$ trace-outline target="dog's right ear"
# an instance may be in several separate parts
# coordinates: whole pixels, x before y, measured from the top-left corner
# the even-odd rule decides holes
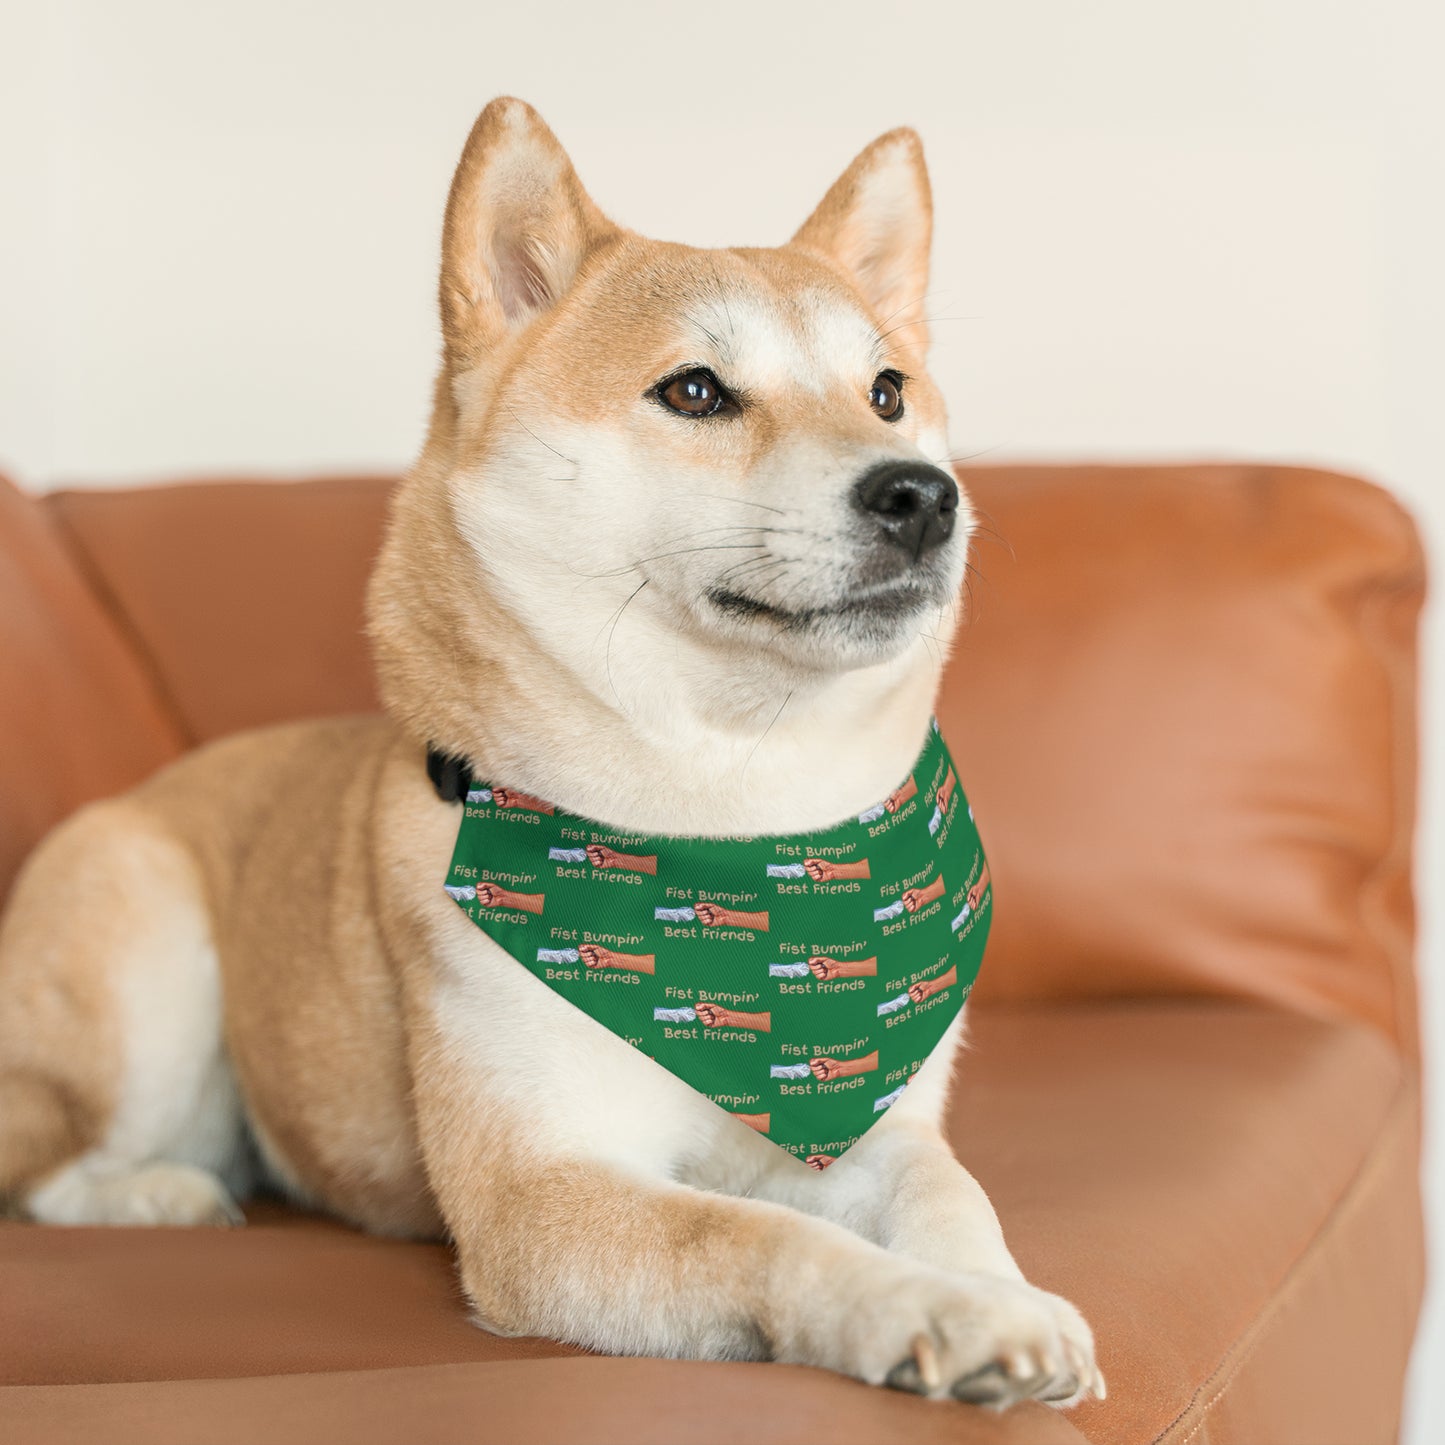
[[[928,337],[923,305],[927,293],[932,224],[931,192],[920,139],[912,129],[900,128],[880,136],[857,156],[793,238],[792,244],[823,254],[842,267],[852,277],[881,323],[889,323],[891,333],[910,340],[921,351],[926,350]]]
[[[448,360],[457,370],[471,367],[515,331],[555,304],[573,283],[589,250],[617,233],[586,194],[565,151],[538,114],[525,102],[504,96],[487,104],[471,131],[452,182],[445,216],[440,291],[442,329]]]

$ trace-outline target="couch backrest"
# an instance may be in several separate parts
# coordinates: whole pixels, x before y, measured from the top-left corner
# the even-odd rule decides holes
[[[361,615],[365,584],[379,540],[391,478],[316,478],[301,483],[208,481],[134,490],[64,491],[46,499],[107,599],[126,617],[190,742],[197,743],[246,728],[288,719],[376,709],[376,699]]]
[[[1021,1000],[1065,995],[1195,993],[1264,998],[1301,1011],[1355,1015],[1415,1051],[1411,870],[1416,776],[1415,637],[1425,572],[1415,527],[1386,492],[1355,479],[1300,468],[1204,467],[984,468],[964,474],[983,511],[971,625],[961,633],[941,707],[994,867],[997,913],[980,997]]]
[[[88,799],[128,788],[179,753],[185,742],[180,728],[160,698],[145,665],[127,639],[124,620],[110,613],[91,587],[78,560],[43,508],[0,476],[0,900],[5,895],[26,854],[52,825]]]
[[[1306,469],[1226,467],[971,468],[964,477],[982,515],[966,626],[949,669],[939,710],[990,852],[998,907],[978,999],[995,1003],[1162,993],[1237,996],[1367,1020],[1413,1053],[1415,1034],[1410,873],[1415,767],[1414,639],[1424,570],[1414,527],[1386,494],[1364,482]],[[174,745],[166,712],[191,743],[255,723],[374,706],[360,619],[364,579],[378,542],[387,485],[382,478],[293,483],[220,483],[119,492],[67,492],[48,499],[48,509],[160,688],[159,699],[127,703],[152,719],[152,750],[63,782],[49,813],[125,783]],[[145,693],[112,630],[105,648],[128,682],[86,677],[95,698]],[[31,728],[66,700],[35,691]],[[53,667],[54,648],[33,648],[20,669]]]

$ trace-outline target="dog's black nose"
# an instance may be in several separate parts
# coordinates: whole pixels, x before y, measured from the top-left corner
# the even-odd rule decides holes
[[[958,486],[950,474],[927,463],[899,460],[880,463],[868,469],[855,485],[854,498],[857,508],[874,518],[886,537],[911,555],[914,561],[952,536],[959,500]]]

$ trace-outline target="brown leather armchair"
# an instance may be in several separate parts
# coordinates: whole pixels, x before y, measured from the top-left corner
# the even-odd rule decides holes
[[[965,475],[984,517],[964,630],[940,709],[990,850],[998,910],[951,1117],[957,1149],[992,1195],[1020,1261],[1036,1282],[1074,1298],[1094,1324],[1111,1397],[1062,1416],[1031,1405],[1002,1415],[890,1393],[799,1367],[601,1359],[541,1340],[496,1339],[468,1325],[445,1247],[371,1239],[335,1223],[259,1203],[243,1231],[67,1230],[0,1224],[0,1435],[8,1441],[766,1441],[1141,1442],[1391,1442],[1423,1278],[1411,866],[1415,774],[1415,634],[1424,567],[1411,521],[1376,487],[1319,471],[1237,466],[972,469]],[[293,483],[227,482],[29,498],[0,483],[0,889],[45,828],[86,799],[123,789],[193,744],[250,724],[375,706],[360,623],[363,579],[376,544],[388,483],[380,478]]]

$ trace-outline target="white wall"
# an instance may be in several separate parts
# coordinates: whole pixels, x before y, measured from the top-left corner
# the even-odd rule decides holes
[[[1239,456],[1316,460],[1386,479],[1412,504],[1440,558],[1445,540],[1445,287],[1445,96],[1441,8],[1423,0],[1327,5],[1301,0],[864,3],[527,3],[174,3],[4,0],[0,151],[0,464],[34,486],[198,473],[402,465],[420,439],[436,342],[432,303],[440,208],[453,161],[477,108],[500,91],[526,96],[550,119],[603,207],[643,231],[704,244],[783,239],[857,147],[883,128],[910,121],[925,135],[938,199],[936,368],[954,407],[954,449],[991,456]],[[1443,1048],[1441,769],[1432,767],[1424,862],[1429,1024],[1437,1057]],[[1445,1371],[1417,1369],[1413,1441],[1445,1439]],[[1431,630],[1430,736],[1445,717],[1441,628]],[[1417,1358],[1445,1365],[1445,1316],[1436,1308]],[[1445,1153],[1436,1130],[1431,1181],[1438,1221],[1445,1202]]]

